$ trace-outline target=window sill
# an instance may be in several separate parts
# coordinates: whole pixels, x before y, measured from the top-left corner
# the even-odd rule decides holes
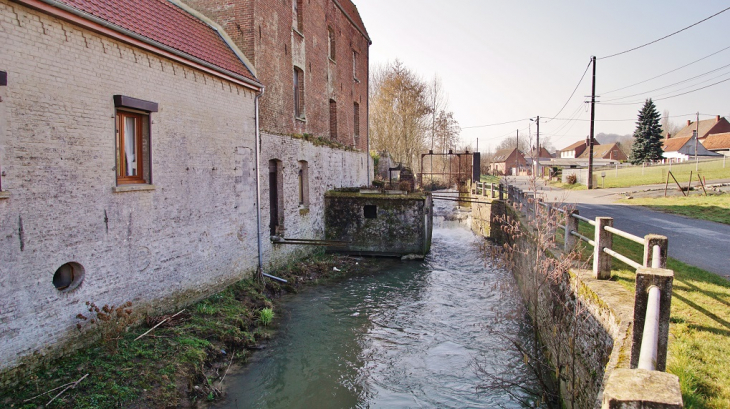
[[[131,184],[127,185],[123,185],[117,186],[112,187],[112,192],[117,193],[127,192],[142,191],[152,191],[157,190],[155,186],[151,184]]]
[[[295,117],[296,120],[299,121],[306,123],[307,122],[306,117],[300,116],[302,117]]]
[[[0,191],[0,199],[9,199],[11,195],[12,194],[8,191]]]
[[[304,38],[304,35],[296,28],[292,27],[292,31],[294,32],[303,38]]]

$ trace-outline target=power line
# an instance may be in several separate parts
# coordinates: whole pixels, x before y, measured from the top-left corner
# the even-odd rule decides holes
[[[690,25],[672,33],[660,38],[647,43],[624,51],[599,58],[600,59],[606,59],[621,55],[647,46],[653,44],[677,34],[697,25],[710,19],[729,10],[730,10],[730,6],[704,19]]]
[[[475,126],[463,127],[460,129],[467,129],[478,128],[495,126],[508,124],[520,122],[529,120],[531,118],[527,118],[516,120],[503,122],[499,123],[495,123],[482,125]]]
[[[638,85],[642,84],[647,82],[661,77],[677,71],[681,69],[689,66],[708,58],[717,54],[723,51],[730,49],[730,46],[729,46],[689,63],[674,69],[642,81],[626,86],[606,92],[602,92],[601,95],[605,95],[611,93],[629,88]]]
[[[587,72],[591,65],[591,61],[589,61],[584,72],[581,77],[578,83],[574,89],[570,96],[566,101],[565,103],[555,116],[557,117],[564,109],[570,101],[574,95],[578,88],[582,82]]]
[[[661,87],[657,88],[647,91],[639,93],[615,98],[606,100],[603,102],[609,102],[624,99],[630,98],[654,92],[660,90],[672,87],[701,77],[723,69],[729,67],[730,67],[730,64],[728,64],[723,66],[687,79],[683,80]],[[718,76],[710,78],[712,79],[718,78],[728,73],[724,73]]]
[[[611,122],[632,121],[636,121],[638,118],[628,118],[626,119],[595,119],[596,122]],[[590,119],[582,119],[560,118],[550,118],[553,120],[576,121],[582,121],[586,122]],[[666,118],[676,118],[690,116],[695,116],[697,113],[690,113],[692,114],[673,115]],[[708,114],[700,114],[707,116],[715,116]]]
[[[711,87],[730,80],[730,77],[721,81],[716,82],[712,84],[682,93],[661,98],[652,99],[653,101],[657,101],[664,100],[684,95],[691,93]],[[636,101],[638,102],[616,103],[609,103],[611,102],[604,103],[600,104],[607,105],[632,105],[641,104],[646,101]]]

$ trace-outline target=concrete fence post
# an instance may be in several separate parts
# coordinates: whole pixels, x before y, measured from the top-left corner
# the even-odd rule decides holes
[[[491,186],[490,193],[490,197],[492,200],[495,196],[494,194],[495,192],[495,188],[494,183],[490,183],[490,188]]]
[[[578,218],[572,217],[572,215],[578,215],[579,213],[578,209],[571,209],[566,214],[565,227],[564,250],[567,253],[573,250],[577,243],[578,238],[570,234],[571,231],[578,231],[579,222]]]
[[[675,375],[664,372],[622,368],[613,370],[607,381],[604,389],[601,409],[632,409],[641,408],[664,409],[680,409],[684,407],[679,382],[679,378]]]
[[[665,236],[653,234],[644,235],[644,246],[643,267],[651,267],[653,264],[653,246],[659,246],[660,250],[659,268],[666,268],[667,253],[668,247],[668,238]]]
[[[607,217],[596,217],[595,222],[595,233],[594,237],[595,244],[593,258],[593,272],[597,280],[598,279],[610,279],[611,275],[611,263],[612,259],[610,255],[604,252],[603,248],[612,249],[612,233],[605,230],[604,226],[613,226],[613,218]]]
[[[657,287],[659,291],[659,306],[658,333],[656,351],[656,362],[654,366],[657,371],[666,371],[666,366],[668,338],[673,279],[674,275],[673,270],[652,268],[639,268],[636,274],[636,285],[632,342],[631,353],[631,368],[637,368],[646,324],[646,312],[649,301],[649,295],[651,287]]]
[[[499,186],[499,201],[504,200],[504,188],[503,184],[500,183]]]

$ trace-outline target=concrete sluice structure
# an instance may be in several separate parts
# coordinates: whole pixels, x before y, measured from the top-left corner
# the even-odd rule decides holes
[[[330,190],[325,196],[325,239],[347,242],[347,247],[332,247],[327,251],[359,255],[403,257],[421,259],[430,251],[433,226],[433,201],[430,193],[391,194],[387,192],[363,193],[358,189],[348,190]]]

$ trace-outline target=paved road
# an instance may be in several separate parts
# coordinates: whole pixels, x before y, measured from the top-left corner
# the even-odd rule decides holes
[[[669,242],[669,256],[684,262],[715,273],[730,279],[730,225],[727,225],[649,210],[643,207],[612,203],[623,196],[623,192],[642,189],[647,187],[633,188],[603,189],[588,191],[567,191],[545,187],[537,189],[545,194],[545,200],[553,202],[575,203],[581,215],[590,218],[601,216],[614,218],[614,227],[641,237],[651,233],[668,236]],[[526,185],[526,180],[517,180],[518,185]]]

